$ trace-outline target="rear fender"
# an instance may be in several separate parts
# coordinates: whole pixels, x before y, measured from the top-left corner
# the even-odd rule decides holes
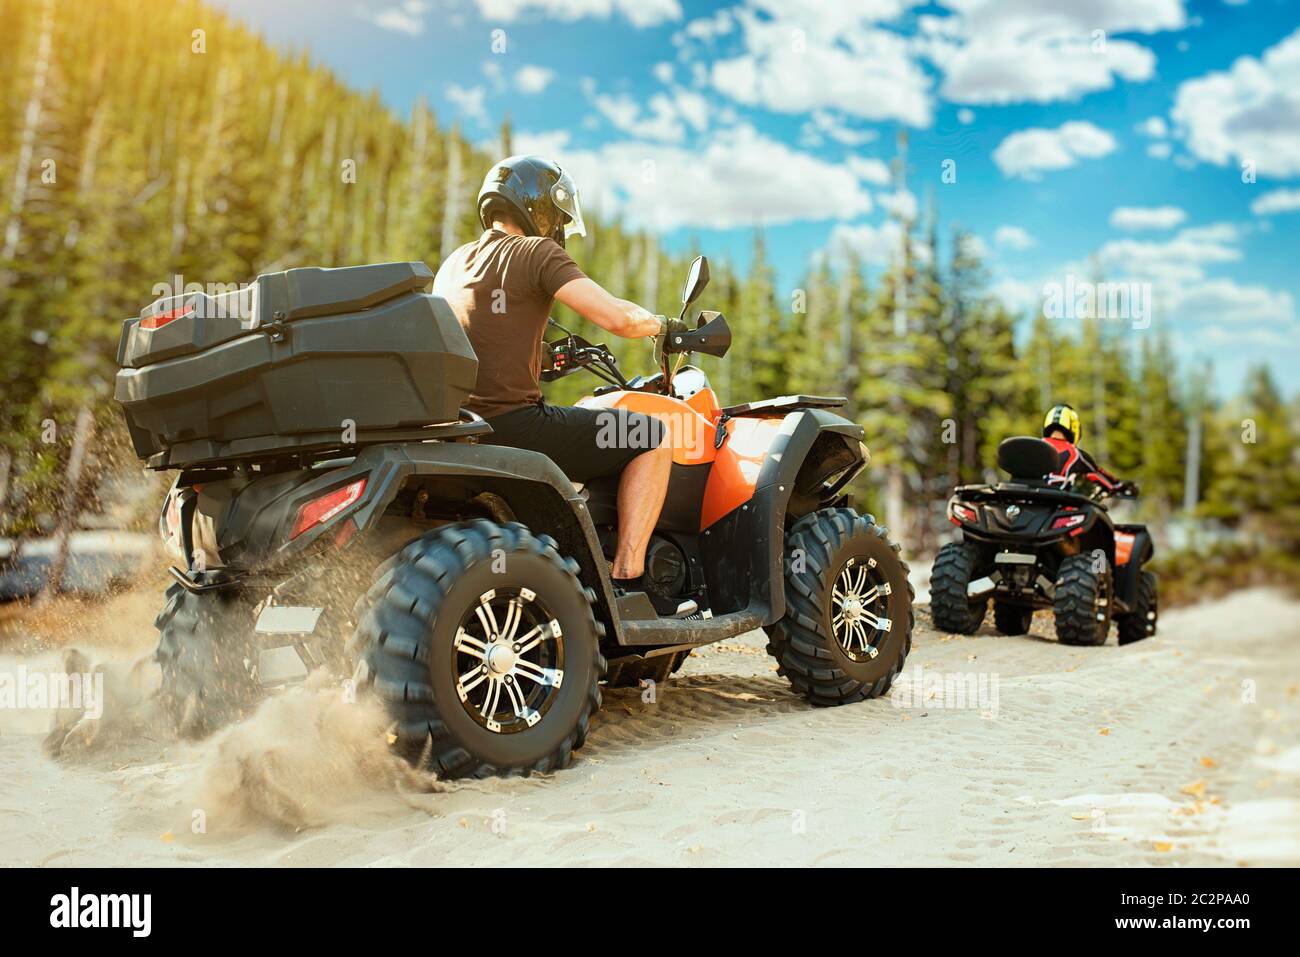
[[[1127,560],[1115,567],[1115,587],[1117,597],[1131,608],[1137,599],[1140,576],[1143,567],[1154,555],[1154,544],[1150,534],[1145,526],[1135,525],[1118,525],[1115,532],[1133,536]]]
[[[617,641],[622,627],[596,531],[583,501],[572,484],[550,458],[538,452],[502,446],[461,443],[426,443],[409,445],[381,445],[368,448],[357,458],[357,465],[370,465],[382,479],[372,491],[368,486],[366,506],[355,517],[362,533],[371,531],[400,493],[413,487],[429,492],[428,508],[466,503],[485,492],[504,505],[515,519],[539,534],[548,534],[555,540],[560,553],[579,562],[582,581],[596,593],[596,617],[603,622],[611,639]]]
[[[561,471],[547,456],[531,451],[491,445],[433,442],[380,444],[364,447],[353,460],[333,469],[298,470],[247,480],[239,477],[200,484],[196,537],[202,540],[205,521],[214,534],[220,550],[220,563],[245,571],[283,565],[329,551],[350,521],[357,527],[350,540],[373,538],[388,509],[402,492],[418,488],[429,493],[428,508],[464,506],[481,493],[491,493],[519,521],[537,533],[555,538],[560,553],[579,562],[583,581],[596,592],[598,616],[616,639],[621,629],[606,567],[585,504]],[[305,503],[364,478],[367,483],[359,500],[323,524],[290,538],[299,511]],[[411,538],[420,533],[418,527],[411,527]]]

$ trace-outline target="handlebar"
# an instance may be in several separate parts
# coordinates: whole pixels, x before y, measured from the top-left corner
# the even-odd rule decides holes
[[[552,319],[548,323],[566,333],[562,338],[542,343],[542,381],[551,382],[584,368],[604,381],[620,389],[636,388],[645,391],[652,388],[670,395],[672,374],[667,359],[668,355],[698,352],[718,357],[724,356],[731,345],[731,332],[724,316],[720,312],[702,311],[698,325],[693,328],[680,319],[670,318],[664,321],[662,331],[654,337],[656,361],[661,373],[632,386],[617,367],[617,359],[604,344],[595,345],[565,329]]]

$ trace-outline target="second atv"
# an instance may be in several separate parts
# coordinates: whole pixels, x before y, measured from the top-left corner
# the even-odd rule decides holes
[[[1136,497],[1139,489],[1129,482],[1108,493],[1095,484],[1087,495],[1049,480],[1058,464],[1058,453],[1048,442],[1032,437],[1013,437],[1002,442],[997,453],[999,467],[1011,475],[1010,482],[957,487],[949,503],[949,519],[961,529],[962,540],[944,545],[935,559],[931,579],[931,610],[936,627],[951,633],[972,634],[980,627],[992,599],[996,629],[1004,635],[1028,633],[1035,609],[1050,608],[1054,611],[1058,639],[1065,644],[1098,645],[1105,643],[1113,619],[1117,624],[1120,645],[1136,642],[1157,632],[1157,575],[1143,567],[1155,554],[1150,534],[1143,525],[1115,525],[1103,502],[1107,494]]]
[[[608,559],[618,518],[613,486],[578,488],[542,453],[479,443],[491,426],[459,407],[474,385],[478,359],[446,302],[427,292],[433,276],[422,263],[396,263],[339,269],[296,269],[262,276],[246,290],[221,297],[193,294],[161,300],[124,324],[117,389],[137,451],[151,468],[179,470],[159,519],[163,539],[178,561],[158,624],[163,701],[183,729],[199,733],[252,706],[262,694],[324,667],[352,680],[387,708],[390,742],[409,760],[449,777],[562,768],[583,744],[602,684],[665,678],[696,647],[763,627],[780,673],[815,705],[836,705],[883,695],[909,652],[913,618],[907,568],[881,526],[853,510],[844,489],[868,462],[862,428],[833,411],[843,400],[791,395],[723,408],[701,370],[679,363],[690,352],[725,354],[731,334],[721,314],[705,312],[692,330],[658,342],[659,373],[625,380],[608,350],[571,335],[549,346],[549,378],[586,368],[608,381],[588,403],[631,408],[668,419],[680,436],[667,499],[646,559],[651,587],[679,602],[680,617],[660,618],[642,593],[642,608],[621,606],[611,587]],[[708,283],[707,261],[699,258],[683,290],[683,316]]]

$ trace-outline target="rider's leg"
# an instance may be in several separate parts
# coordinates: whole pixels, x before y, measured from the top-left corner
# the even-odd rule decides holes
[[[612,577],[623,580],[640,578],[644,570],[645,551],[660,514],[666,494],[672,463],[672,442],[666,434],[664,440],[657,448],[639,455],[626,466],[621,476],[618,493],[618,515],[619,523],[618,546],[612,569]]]

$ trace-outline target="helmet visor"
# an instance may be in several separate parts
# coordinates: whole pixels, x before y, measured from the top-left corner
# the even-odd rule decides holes
[[[565,238],[576,235],[585,237],[586,233],[576,184],[568,173],[562,171],[560,177],[551,188],[550,196],[555,206],[569,218],[564,227]]]

